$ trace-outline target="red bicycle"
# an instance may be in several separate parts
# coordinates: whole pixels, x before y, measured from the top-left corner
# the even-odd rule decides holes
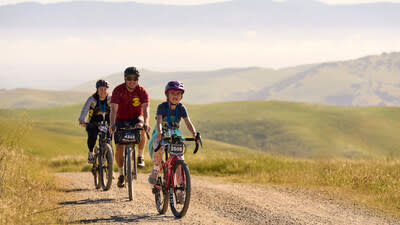
[[[184,217],[189,207],[191,191],[191,184],[189,168],[184,160],[185,141],[195,141],[196,143],[194,154],[198,151],[199,145],[197,142],[199,139],[201,147],[202,145],[200,133],[198,132],[195,138],[185,138],[175,135],[164,137],[155,151],[156,152],[160,149],[162,141],[165,146],[165,162],[163,159],[160,172],[156,183],[153,188],[153,193],[155,196],[155,200],[157,211],[161,214],[165,214],[168,208],[168,201],[169,201],[173,215],[178,218]]]

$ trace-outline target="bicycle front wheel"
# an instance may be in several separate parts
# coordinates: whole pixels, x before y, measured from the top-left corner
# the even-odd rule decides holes
[[[105,147],[102,152],[103,152],[103,155],[101,169],[102,173],[101,180],[102,187],[104,191],[106,191],[110,189],[112,183],[113,171],[113,158],[112,149],[110,145],[106,143]]]
[[[190,201],[191,189],[190,173],[187,164],[182,160],[177,160],[174,165],[173,169],[173,173],[171,179],[170,189],[169,193],[171,210],[174,216],[178,218],[185,216],[189,206]]]
[[[101,187],[100,178],[100,168],[99,170],[100,164],[100,158],[97,149],[95,149],[95,157],[94,155],[95,161],[92,168],[92,173],[94,177],[94,184],[96,189],[99,189]],[[95,147],[97,148],[97,146]]]
[[[131,202],[133,199],[133,194],[132,177],[132,152],[130,148],[130,147],[127,148],[125,152],[125,156],[126,174],[126,182],[128,187],[128,191],[129,199]]]
[[[133,146],[132,153],[132,178],[136,180],[137,180],[137,165],[136,150],[135,146]]]

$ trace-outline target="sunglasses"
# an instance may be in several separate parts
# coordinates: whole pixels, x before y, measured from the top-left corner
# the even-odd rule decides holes
[[[139,77],[137,76],[126,76],[126,80],[129,81],[133,81],[131,80],[135,81],[138,81]]]

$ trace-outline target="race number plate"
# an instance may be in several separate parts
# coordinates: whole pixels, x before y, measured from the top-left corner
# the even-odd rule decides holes
[[[123,137],[123,140],[128,141],[135,141],[135,135],[132,133],[125,133]]]
[[[184,146],[181,144],[171,144],[170,149],[170,154],[175,155],[183,155]]]

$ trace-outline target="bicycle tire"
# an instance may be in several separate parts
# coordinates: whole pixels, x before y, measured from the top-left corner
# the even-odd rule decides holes
[[[171,210],[174,216],[178,218],[182,218],[186,213],[188,209],[190,201],[191,191],[191,185],[189,168],[184,160],[177,160],[174,165],[173,168],[173,173],[171,176],[169,195],[169,198]],[[182,174],[183,182],[183,186],[182,184],[178,186],[176,180],[177,177],[176,174],[177,171],[180,171],[183,175]],[[184,203],[180,202],[177,198],[177,193],[178,191],[182,191],[184,196]],[[182,204],[182,207],[178,207],[181,206]]]
[[[153,187],[153,192],[155,196],[155,201],[157,210],[159,213],[160,214],[165,214],[168,208],[168,199],[169,201],[168,194],[168,189],[166,186],[166,172],[164,168],[165,167],[162,167],[160,173],[159,177],[158,175],[156,186],[157,184],[161,189],[162,190],[155,188],[157,187]],[[163,163],[162,161],[162,163],[161,166]]]
[[[137,180],[137,164],[136,149],[134,145],[133,147],[132,155],[133,165],[132,163],[133,167],[132,169],[133,179]]]
[[[113,158],[112,149],[110,145],[108,144],[106,144],[104,149],[103,152],[103,157],[101,169],[102,173],[101,180],[102,187],[104,191],[106,191],[110,189],[112,183],[113,171]]]
[[[96,189],[100,189],[101,185],[100,182],[100,178],[99,163],[99,159],[100,161],[98,151],[94,151],[96,152],[95,155],[95,161],[92,168],[92,172],[94,177],[94,184]]]
[[[131,202],[133,199],[133,195],[132,178],[132,162],[131,157],[132,151],[128,150],[126,152],[126,163],[127,167],[126,182],[127,182],[129,199]]]

